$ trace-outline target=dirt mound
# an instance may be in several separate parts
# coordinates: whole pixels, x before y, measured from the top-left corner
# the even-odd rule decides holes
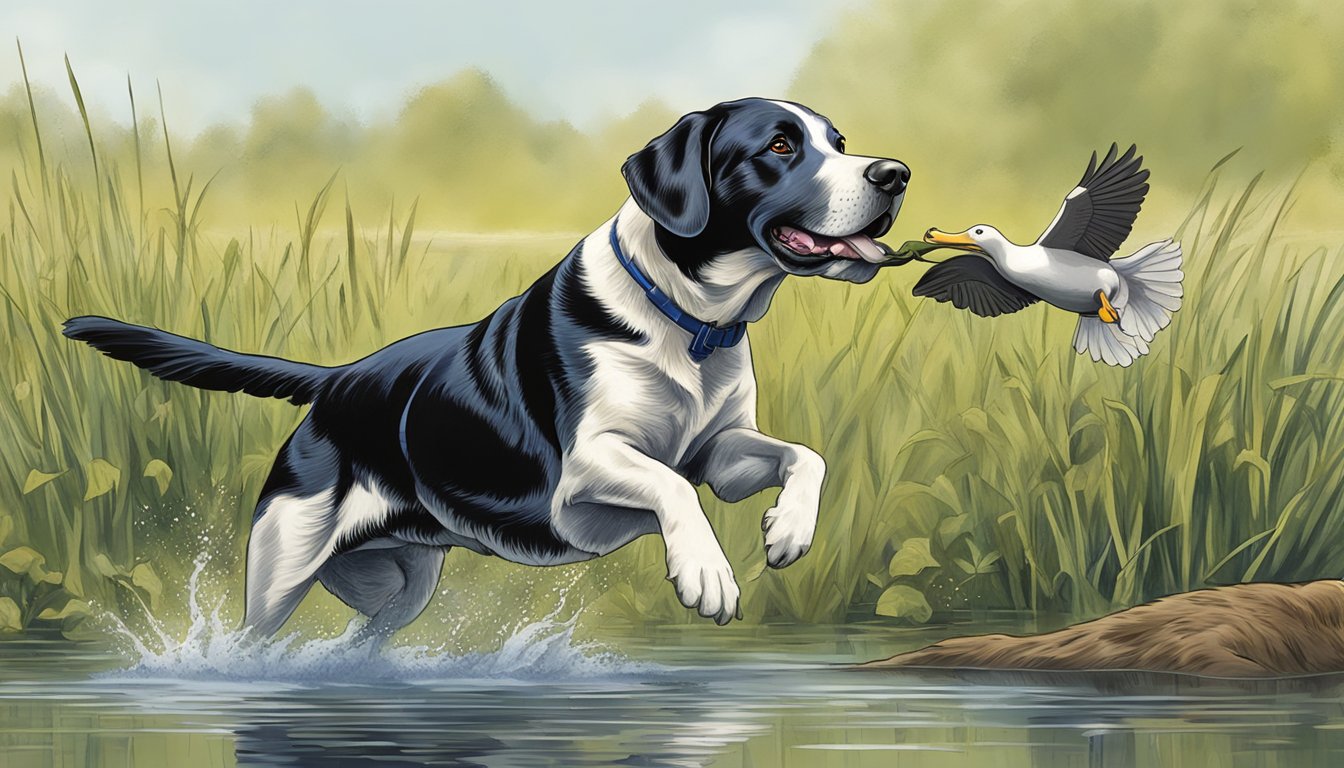
[[[863,668],[927,668],[1072,671],[1101,670],[1136,670],[1227,677],[1279,677],[1344,671],[1344,580],[1324,580],[1300,584],[1246,584],[1178,594],[1048,634],[1033,636],[988,635],[948,639],[923,649],[867,664]]]

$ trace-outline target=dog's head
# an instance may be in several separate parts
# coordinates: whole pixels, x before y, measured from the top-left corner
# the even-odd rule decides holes
[[[788,102],[752,98],[719,104],[706,111],[690,113],[627,160],[622,169],[635,203],[655,221],[659,246],[686,274],[694,277],[703,266],[718,257],[750,249],[764,250],[785,273],[864,282],[872,278],[890,250],[873,239],[886,234],[899,210],[910,175],[908,167],[893,159],[845,154],[843,137],[826,118],[802,106]]]

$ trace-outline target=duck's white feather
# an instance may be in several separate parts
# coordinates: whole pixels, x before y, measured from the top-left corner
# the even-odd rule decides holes
[[[1137,357],[1147,354],[1155,334],[1170,324],[1172,315],[1181,306],[1183,273],[1181,269],[1182,259],[1180,244],[1166,240],[1147,245],[1130,256],[1110,261],[1120,279],[1120,285],[1113,303],[1120,315],[1119,323],[1106,323],[1094,316],[1080,317],[1074,340],[1075,351],[1090,356],[1092,360],[1123,367],[1130,365]]]
[[[1119,327],[1127,335],[1140,338],[1145,342],[1152,341],[1156,333],[1170,324],[1173,313],[1180,308],[1183,295],[1182,253],[1180,244],[1165,240],[1147,245],[1131,255],[1111,262],[1128,289],[1127,301],[1120,313]]]
[[[1121,283],[1111,263],[1090,258],[1073,252],[1036,245],[1020,246],[1008,244],[994,260],[995,266],[1006,279],[1053,305],[1073,312],[1093,312],[1096,307],[1096,291],[1103,290],[1112,295]]]
[[[1140,337],[1126,335],[1117,324],[1105,322],[1096,317],[1081,316],[1079,320],[1074,341],[1075,350],[1079,353],[1089,355],[1093,361],[1104,362],[1109,365],[1125,367],[1130,365],[1139,357],[1148,353],[1150,346]]]

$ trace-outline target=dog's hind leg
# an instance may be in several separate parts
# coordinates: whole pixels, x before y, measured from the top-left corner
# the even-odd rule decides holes
[[[344,553],[330,559],[318,570],[318,577],[324,587],[348,605],[370,618],[360,629],[357,641],[375,640],[379,643],[416,618],[427,605],[438,582],[446,548],[411,544],[396,547],[364,549]]]
[[[248,545],[247,557],[245,626],[260,635],[269,636],[279,630],[312,586],[318,570],[330,555],[335,539],[338,497],[335,487],[307,496],[280,494],[269,497],[260,504]]]
[[[329,440],[314,434],[310,421],[305,420],[282,448],[262,491],[247,548],[245,627],[263,636],[269,636],[279,630],[314,583],[318,569],[332,554],[337,537],[341,506],[347,494],[348,481],[343,481],[340,454]]]

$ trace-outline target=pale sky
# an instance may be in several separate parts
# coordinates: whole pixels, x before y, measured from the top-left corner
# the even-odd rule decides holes
[[[63,56],[68,53],[91,109],[127,122],[126,76],[132,76],[141,103],[151,103],[156,78],[162,85],[168,118],[175,132],[192,133],[216,122],[243,123],[257,98],[303,84],[332,109],[364,120],[392,114],[417,88],[474,65],[490,72],[511,97],[539,116],[568,119],[582,128],[630,111],[642,101],[656,97],[678,111],[694,110],[731,97],[781,94],[815,41],[831,30],[834,18],[860,0],[749,0],[733,3],[698,0],[653,3],[576,0],[528,3],[520,0],[351,2],[347,0],[231,0],[209,3],[178,0],[5,0],[0,5],[0,30],[21,40],[32,79],[68,98]],[[0,50],[0,87],[21,77],[16,52]]]

